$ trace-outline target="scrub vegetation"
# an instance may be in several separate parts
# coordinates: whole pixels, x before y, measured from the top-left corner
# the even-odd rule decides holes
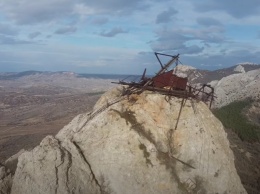
[[[223,123],[224,127],[229,128],[236,132],[241,140],[246,141],[252,142],[259,141],[260,139],[260,127],[252,123],[250,123],[247,119],[242,113],[243,110],[251,105],[252,101],[250,100],[244,100],[246,101],[242,101],[234,102],[226,106],[219,109],[213,111],[213,112],[218,119]]]

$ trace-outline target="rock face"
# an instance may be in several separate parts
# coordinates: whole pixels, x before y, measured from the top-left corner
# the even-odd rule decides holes
[[[19,152],[12,156],[8,159],[5,161],[5,168],[6,166],[8,170],[9,169],[12,174],[14,174],[17,167],[18,159],[18,158],[21,154],[25,152],[25,150],[23,149],[19,151]]]
[[[10,193],[11,189],[12,181],[12,176],[10,170],[9,170],[4,166],[0,165],[0,194],[6,194]]]
[[[235,74],[225,77],[218,81],[213,81],[209,83],[209,84],[215,88],[215,92],[217,97],[215,100],[214,105],[215,108],[219,108],[223,106],[227,105],[232,102],[246,99],[247,98],[260,99],[260,69],[256,69],[258,70],[253,70],[245,73]]]
[[[185,78],[189,76],[188,75],[192,74],[192,73],[197,69],[191,66],[185,65],[181,65],[179,64],[178,66],[174,68],[174,72],[175,72],[177,76]]]
[[[234,68],[234,72],[245,73],[245,70],[243,66],[241,65],[239,65]]]
[[[16,194],[24,193],[28,194],[81,193],[102,193],[127,194],[140,193],[144,194],[201,193],[246,193],[237,174],[234,164],[234,157],[222,125],[213,115],[204,103],[187,100],[184,104],[177,127],[176,124],[182,100],[177,98],[166,99],[163,95],[145,92],[139,95],[132,95],[128,98],[121,98],[122,90],[117,88],[104,94],[96,105],[92,114],[82,114],[76,117],[58,133],[56,137],[48,136],[32,151],[23,153],[19,158],[11,193]],[[110,103],[112,99],[120,99],[120,102],[116,100]]]

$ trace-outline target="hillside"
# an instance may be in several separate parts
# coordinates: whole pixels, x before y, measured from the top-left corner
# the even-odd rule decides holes
[[[234,153],[235,157],[235,162],[236,168],[243,184],[248,193],[252,194],[259,193],[260,189],[260,183],[259,185],[260,175],[260,167],[259,163],[260,159],[260,127],[259,123],[260,119],[259,101],[254,101],[246,100],[232,103],[219,109],[212,111],[218,117],[225,127],[230,142],[230,146]]]
[[[43,72],[29,71],[31,72],[9,73],[0,73],[0,162],[4,162],[5,160],[18,152],[22,149],[31,149],[35,146],[38,145],[43,138],[48,135],[56,135],[59,130],[78,114],[91,110],[103,92],[114,86],[110,82],[115,80],[109,79],[102,79],[93,77],[80,77],[76,74],[71,72]]]
[[[208,83],[212,81],[219,80],[220,80],[225,77],[229,76],[233,74],[238,74],[242,72],[248,72],[254,70],[260,69],[260,65],[248,63],[241,63],[227,68],[223,68],[211,71],[209,70],[196,69],[196,68],[184,65],[179,65],[177,69],[177,73],[185,74],[189,78],[189,82],[192,84],[203,83]]]

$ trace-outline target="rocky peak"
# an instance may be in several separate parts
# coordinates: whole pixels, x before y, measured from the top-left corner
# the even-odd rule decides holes
[[[179,65],[174,68],[174,72],[180,77],[186,77],[197,68],[191,67],[193,66],[183,65]]]
[[[12,194],[25,193],[29,194],[62,193],[113,193],[117,194],[148,193],[163,194],[174,193],[246,193],[237,174],[234,164],[234,157],[222,125],[213,115],[204,103],[172,97],[168,98],[163,95],[146,91],[138,95],[122,96],[124,88],[120,87],[109,91],[101,97],[91,113],[82,114],[77,116],[54,137],[48,136],[35,148],[22,154],[19,159],[12,186]],[[181,104],[184,104],[180,115]]]
[[[235,72],[244,73],[245,73],[245,70],[243,66],[241,65],[237,65],[234,69],[233,71]]]
[[[180,65],[180,64],[176,67],[177,71],[186,72],[190,70],[194,70],[197,69],[191,66],[185,65]]]
[[[232,102],[237,101],[244,100],[248,98],[257,99],[255,100],[260,99],[260,69],[256,69],[256,70],[249,71],[244,73],[234,74],[225,77],[218,81],[213,81],[209,83],[210,85],[214,87],[217,98],[215,99],[214,106],[215,108],[219,108],[223,106],[227,105]]]

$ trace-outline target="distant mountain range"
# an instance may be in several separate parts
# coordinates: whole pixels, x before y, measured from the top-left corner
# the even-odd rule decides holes
[[[215,89],[215,93],[217,97],[213,106],[216,108],[224,106],[234,101],[243,100],[246,98],[251,98],[258,99],[260,91],[260,65],[245,63],[241,63],[234,66],[213,71],[197,69],[193,67],[184,65],[178,65],[175,70],[176,74],[180,76],[188,77],[190,85],[194,85],[206,83],[211,84]],[[127,79],[125,81],[136,81],[140,80],[140,75],[116,75],[94,74],[79,74],[72,72],[52,72],[30,71],[14,73],[0,73],[0,90],[4,88],[19,87],[27,88],[28,87],[35,87],[39,88],[52,86],[53,87],[61,87],[64,89],[68,88],[71,90],[75,90],[84,92],[87,91],[104,91],[116,86],[110,82]]]
[[[260,69],[260,65],[247,63],[242,63],[226,68],[224,68],[212,71],[207,70],[203,70],[192,68],[187,68],[187,66],[179,65],[177,71],[177,72],[186,74],[188,76],[190,83],[208,83],[215,80],[219,80],[223,78],[232,74],[241,73],[241,71],[247,72],[253,70]]]
[[[118,80],[119,79],[123,79],[129,75],[111,74],[84,74],[72,72],[62,71],[55,72],[43,71],[25,71],[23,72],[8,72],[2,73],[0,71],[0,80],[13,80],[28,76],[35,76],[33,77],[40,76],[60,76],[64,77],[65,76],[79,78],[85,78],[104,79],[114,79]],[[130,75],[132,76],[139,76],[137,75]]]
[[[239,73],[239,71],[234,70],[238,67],[242,67],[244,70],[246,72],[260,68],[260,64],[244,63],[239,63],[237,65],[212,71],[208,70],[197,69],[193,67],[185,65],[178,65],[177,70],[178,73],[183,73],[189,77],[189,81],[192,83],[206,83],[210,82],[214,80],[219,80],[225,77],[235,73]],[[88,74],[71,72],[63,71],[54,72],[46,71],[26,71],[22,72],[9,72],[1,73],[0,71],[0,80],[13,80],[28,76],[34,76],[34,78],[37,76],[55,76],[59,77],[60,76],[64,77],[85,78],[106,79],[121,80],[130,77],[133,79],[137,79],[141,76],[139,75],[133,75],[111,74]],[[154,75],[148,75],[148,77],[152,76]]]

